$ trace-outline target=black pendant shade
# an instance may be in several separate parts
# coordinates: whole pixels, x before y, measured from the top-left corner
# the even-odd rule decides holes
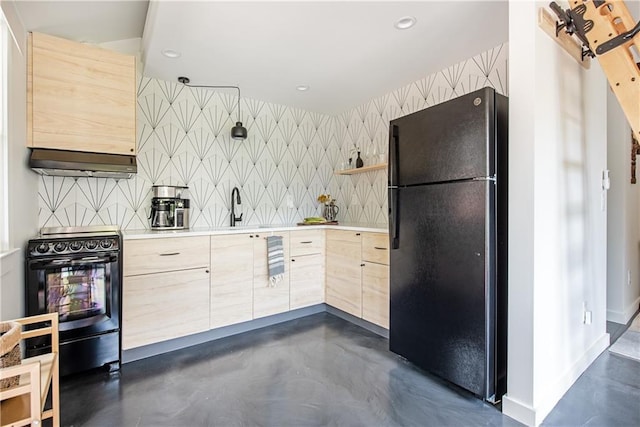
[[[236,124],[231,130],[231,135],[232,139],[239,140],[243,140],[247,138],[247,130],[246,128],[242,126],[242,122],[236,122]]]
[[[191,85],[189,77],[178,77],[178,81],[186,86],[192,87],[207,88],[213,88],[236,89],[238,92],[238,120],[240,120],[240,88],[237,86],[228,86],[206,85]],[[235,126],[231,130],[231,138],[235,140],[243,140],[247,138],[247,129],[243,126],[241,121],[237,121]]]

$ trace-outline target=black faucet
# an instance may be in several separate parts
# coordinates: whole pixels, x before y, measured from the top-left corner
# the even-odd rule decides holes
[[[237,224],[235,223],[238,222],[242,221],[243,214],[242,214],[238,217],[235,216],[235,206],[236,202],[239,206],[241,203],[241,199],[240,195],[239,190],[236,186],[232,189],[231,196],[231,209],[230,222],[230,226],[233,227]],[[236,196],[236,198],[234,198],[234,193]]]

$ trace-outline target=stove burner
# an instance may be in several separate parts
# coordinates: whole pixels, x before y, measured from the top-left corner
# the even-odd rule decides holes
[[[96,249],[98,245],[98,241],[94,240],[90,240],[85,243],[85,248],[89,250],[94,250]]]
[[[67,247],[67,243],[65,242],[56,242],[53,247],[54,252],[59,253],[63,252]]]

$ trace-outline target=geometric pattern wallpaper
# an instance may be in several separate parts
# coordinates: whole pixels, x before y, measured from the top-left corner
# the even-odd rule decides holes
[[[238,119],[237,97],[229,91],[186,87],[181,84],[143,77],[139,77],[137,118],[138,174],[131,179],[49,177],[41,175],[39,186],[39,227],[117,224],[123,229],[148,229],[152,185],[188,185],[191,204],[190,223],[191,228],[228,226],[232,187],[239,187],[242,199],[238,212],[244,213],[242,225],[297,223],[304,217],[321,215],[316,196],[323,193],[330,193],[340,208],[338,218],[341,222],[379,224],[387,224],[387,178],[385,170],[349,175],[334,175],[334,171],[346,168],[349,156],[355,161],[357,149],[366,164],[379,163],[379,156],[387,153],[388,124],[391,120],[486,86],[494,87],[498,92],[507,95],[508,47],[504,44],[407,85],[336,116],[331,116],[245,98],[241,99],[240,119],[248,131],[248,138],[242,142],[230,139],[230,129]]]

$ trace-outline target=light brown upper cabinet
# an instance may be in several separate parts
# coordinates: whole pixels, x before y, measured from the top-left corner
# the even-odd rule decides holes
[[[30,33],[28,48],[27,115],[27,145],[31,147],[103,153],[136,155],[136,57],[39,33]]]

